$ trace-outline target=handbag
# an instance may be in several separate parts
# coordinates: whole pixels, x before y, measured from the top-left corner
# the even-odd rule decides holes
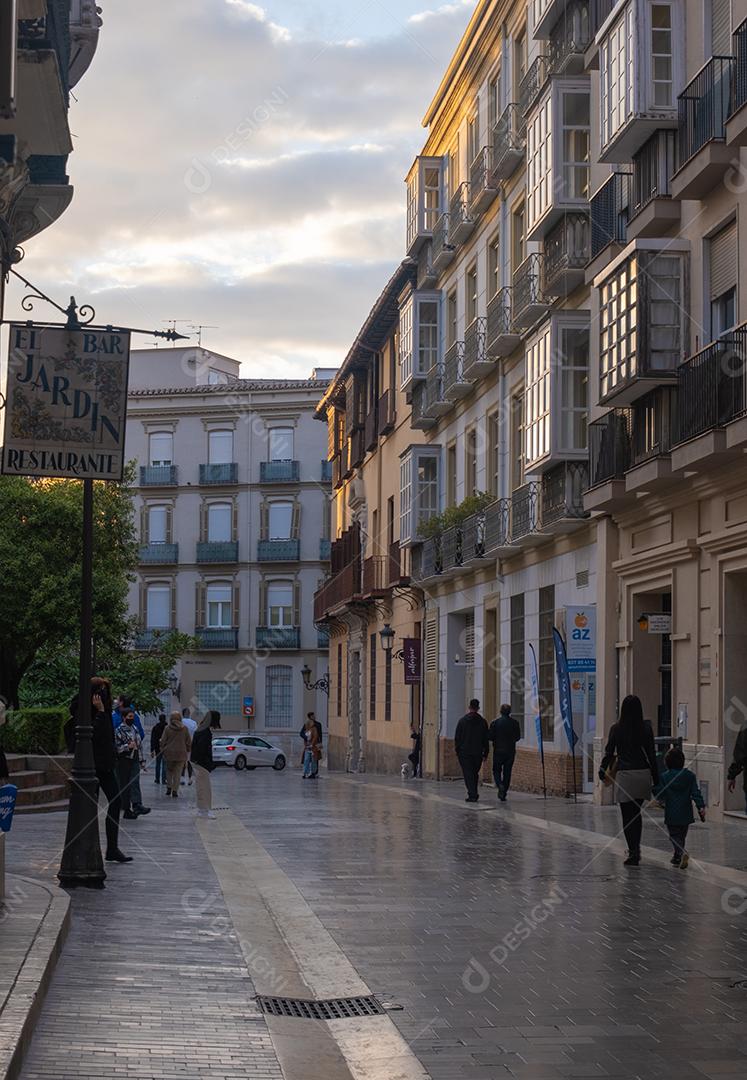
[[[616,755],[605,771],[603,779],[603,782],[606,787],[610,787],[615,783],[618,771],[619,771],[619,759]]]

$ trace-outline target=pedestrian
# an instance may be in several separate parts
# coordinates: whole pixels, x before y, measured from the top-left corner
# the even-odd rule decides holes
[[[317,720],[313,711],[307,713],[307,719],[301,729],[299,734],[301,739],[305,741],[307,725],[309,720],[313,723],[316,729],[320,745],[322,744],[323,736],[323,729],[321,723]]]
[[[120,786],[116,770],[117,762],[112,714],[112,701],[110,683],[105,679],[94,675],[91,681],[92,742],[94,765],[100,791],[104,794],[107,804],[105,823],[106,843],[106,861],[124,863],[132,862],[132,857],[124,854],[119,847],[119,824],[121,808]],[[68,731],[68,746],[74,754],[75,748],[75,732],[78,710],[78,695],[70,703],[71,722]]]
[[[701,822],[705,821],[706,813],[704,800],[694,773],[685,767],[685,755],[679,747],[673,747],[667,753],[665,759],[666,770],[662,773],[654,790],[654,796],[665,805],[665,822],[674,850],[672,864],[686,870],[689,863],[689,857],[685,845],[690,824],[694,823],[693,802],[697,806]]]
[[[511,706],[507,704],[502,704],[499,715],[491,724],[489,731],[489,739],[493,746],[493,773],[499,800],[505,801],[510,787],[512,772],[516,755],[516,745],[523,737],[520,725],[511,713]]]
[[[321,747],[317,728],[314,719],[310,716],[306,723],[304,730],[305,734],[305,747],[303,757],[303,779],[316,779],[318,776],[318,764],[321,757]]]
[[[120,795],[122,802],[123,818],[133,820],[140,816],[150,813],[150,809],[136,802],[136,792],[139,788],[139,778],[141,769],[145,764],[142,747],[142,740],[135,724],[135,713],[131,710],[126,710],[122,718],[123,722],[114,730],[114,736],[117,755],[117,768],[120,784]]]
[[[644,719],[642,703],[636,695],[628,695],[622,703],[619,721],[612,726],[599,773],[600,779],[606,784],[614,784],[615,801],[620,805],[624,834],[629,848],[625,866],[639,866],[643,823],[641,810],[644,802],[651,798],[652,787],[658,783],[658,772],[653,731],[650,724]]]
[[[155,760],[155,784],[160,785],[165,783],[166,775],[165,763],[160,748],[160,739],[166,727],[166,718],[165,714],[159,714],[157,723],[151,728],[150,743],[150,748],[151,758]]]
[[[134,726],[142,743],[145,743],[145,731],[139,714],[134,706],[131,696],[120,694],[117,700],[117,706],[113,711],[112,716],[115,732],[122,723],[126,712],[132,712],[134,716]],[[144,806],[141,788],[140,775],[140,769],[137,769],[137,775],[132,776],[130,788],[130,800],[133,807],[140,815],[150,813],[150,809]]]
[[[411,753],[407,756],[412,765],[412,774],[413,778],[417,778],[419,771],[421,751],[421,735],[418,727],[414,723],[411,728],[410,738],[413,742]]]
[[[478,786],[480,769],[488,755],[489,749],[488,726],[486,720],[480,714],[480,702],[476,699],[472,699],[469,704],[469,711],[458,721],[455,733],[454,744],[457,757],[461,766],[468,794],[465,801],[470,803],[479,801]]]
[[[736,779],[741,773],[743,777],[743,789],[744,787],[746,814],[747,812],[747,725],[739,730],[734,749],[732,762],[730,765],[727,776],[728,780],[728,788],[729,792],[733,793],[736,786]]]
[[[192,740],[197,729],[197,723],[191,716],[191,711],[189,707],[182,709],[182,721],[189,734]],[[186,771],[188,778],[188,786],[191,786],[193,782],[193,765],[188,757],[180,780],[181,785],[184,786],[186,781],[184,777]]]
[[[166,763],[167,776],[166,781],[167,790],[166,795],[174,798],[178,797],[179,780],[190,752],[192,742],[190,734],[177,710],[170,714],[169,720],[160,741],[160,749]]]
[[[196,780],[197,814],[202,817],[215,818],[215,814],[212,810],[212,796],[210,774],[215,767],[212,754],[212,729],[215,725],[212,711],[208,710],[199,724],[192,740],[191,751],[190,755]]]

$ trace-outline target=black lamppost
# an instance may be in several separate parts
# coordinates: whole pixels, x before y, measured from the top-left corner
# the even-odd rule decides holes
[[[387,622],[379,633],[383,649],[386,654],[391,654],[393,658],[398,660],[404,663],[404,649],[393,650],[395,636],[395,632]]]
[[[330,677],[328,671],[319,679],[312,683],[311,680],[312,672],[305,661],[301,673],[304,686],[307,691],[312,691],[322,690],[329,698],[330,690]]]

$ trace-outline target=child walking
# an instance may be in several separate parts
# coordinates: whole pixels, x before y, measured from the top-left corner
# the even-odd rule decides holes
[[[697,806],[701,822],[705,820],[705,804],[694,773],[685,767],[685,758],[681,749],[671,748],[665,757],[666,770],[661,774],[658,785],[654,788],[654,797],[665,806],[665,821],[674,850],[671,864],[685,870],[690,862],[685,846],[689,827],[694,821],[692,803]]]

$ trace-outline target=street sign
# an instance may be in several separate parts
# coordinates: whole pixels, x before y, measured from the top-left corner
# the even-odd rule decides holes
[[[6,475],[120,481],[123,476],[130,332],[89,326],[79,329],[18,323],[10,326],[2,473]]]
[[[16,802],[17,792],[17,787],[12,784],[7,784],[0,787],[0,832],[6,833],[10,831]]]
[[[242,713],[245,718],[253,718],[255,714],[254,701],[253,697],[246,696],[243,700],[243,704]]]

